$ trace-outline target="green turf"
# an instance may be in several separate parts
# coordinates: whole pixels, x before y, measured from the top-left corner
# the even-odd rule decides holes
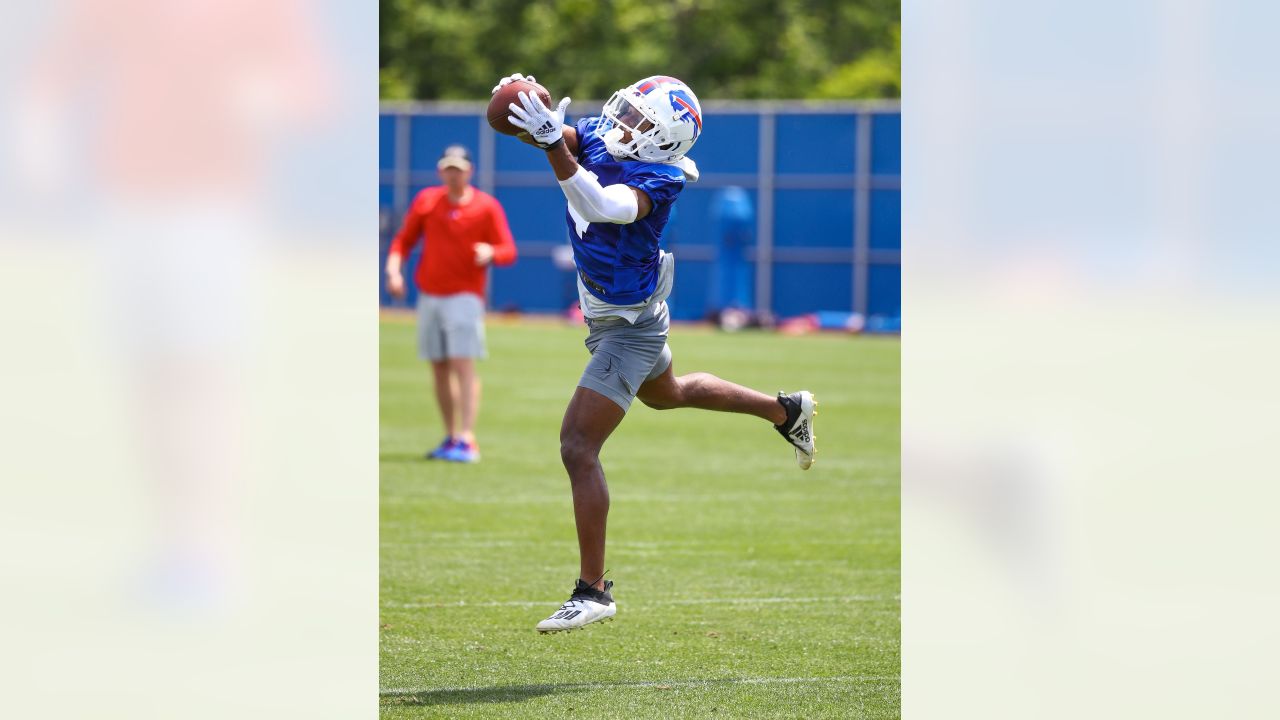
[[[896,339],[831,336],[786,337],[760,333],[722,334],[695,327],[675,327],[670,338],[678,373],[703,370],[767,392],[809,388],[820,402],[817,464],[808,472],[799,471],[790,448],[767,424],[755,418],[693,410],[653,411],[636,403],[602,454],[612,498],[607,561],[619,610],[616,621],[556,635],[540,636],[532,627],[567,598],[578,568],[569,486],[557,454],[560,417],[588,356],[582,344],[585,328],[546,323],[489,324],[490,359],[481,365],[485,398],[479,425],[484,462],[470,467],[422,460],[420,456],[442,436],[425,365],[414,357],[413,328],[407,317],[388,317],[381,326],[381,714],[386,717],[564,718],[827,717],[891,718],[900,716],[899,494],[899,343]]]

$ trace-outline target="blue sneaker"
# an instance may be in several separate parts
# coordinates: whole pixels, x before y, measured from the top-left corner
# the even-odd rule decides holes
[[[451,447],[442,454],[441,458],[448,461],[463,463],[474,463],[479,462],[480,458],[478,445],[475,441],[470,442],[459,440],[454,443]]]
[[[425,459],[431,460],[434,459],[445,459],[447,454],[456,444],[453,438],[447,436],[438,447],[430,451],[425,455]]]

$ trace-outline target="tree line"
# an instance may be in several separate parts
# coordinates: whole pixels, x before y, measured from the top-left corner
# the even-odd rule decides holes
[[[517,71],[535,75],[557,98],[566,94],[581,99],[604,99],[620,87],[650,74],[672,75],[688,82],[702,99],[891,98],[900,97],[900,0],[542,0],[382,0],[380,16],[380,88],[383,99],[483,99],[497,78]]]

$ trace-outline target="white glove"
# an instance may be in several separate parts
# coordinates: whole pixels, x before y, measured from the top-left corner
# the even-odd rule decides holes
[[[493,246],[486,243],[476,243],[473,245],[475,265],[480,266],[485,266],[491,262],[495,253]]]
[[[513,73],[512,75],[501,78],[491,91],[491,94],[496,94],[500,88],[514,81],[520,80],[529,82],[531,83],[536,82],[534,76],[531,75],[526,77],[520,73]]]
[[[562,98],[554,112],[547,108],[536,94],[531,97],[529,93],[522,91],[517,94],[523,107],[514,103],[508,104],[513,116],[507,118],[512,125],[523,128],[542,149],[549,149],[563,140],[563,130],[565,110],[571,101],[569,97]]]

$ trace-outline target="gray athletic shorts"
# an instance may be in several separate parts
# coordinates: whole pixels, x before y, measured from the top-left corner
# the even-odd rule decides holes
[[[419,294],[417,307],[418,354],[422,360],[437,361],[449,358],[486,358],[484,318],[485,314],[484,301],[472,293],[458,293],[445,296]]]
[[[633,324],[616,317],[586,320],[590,332],[585,343],[592,356],[578,384],[603,394],[626,411],[634,399],[641,384],[662,374],[671,365],[672,355],[667,343],[670,319],[666,302],[657,302],[646,308]]]

